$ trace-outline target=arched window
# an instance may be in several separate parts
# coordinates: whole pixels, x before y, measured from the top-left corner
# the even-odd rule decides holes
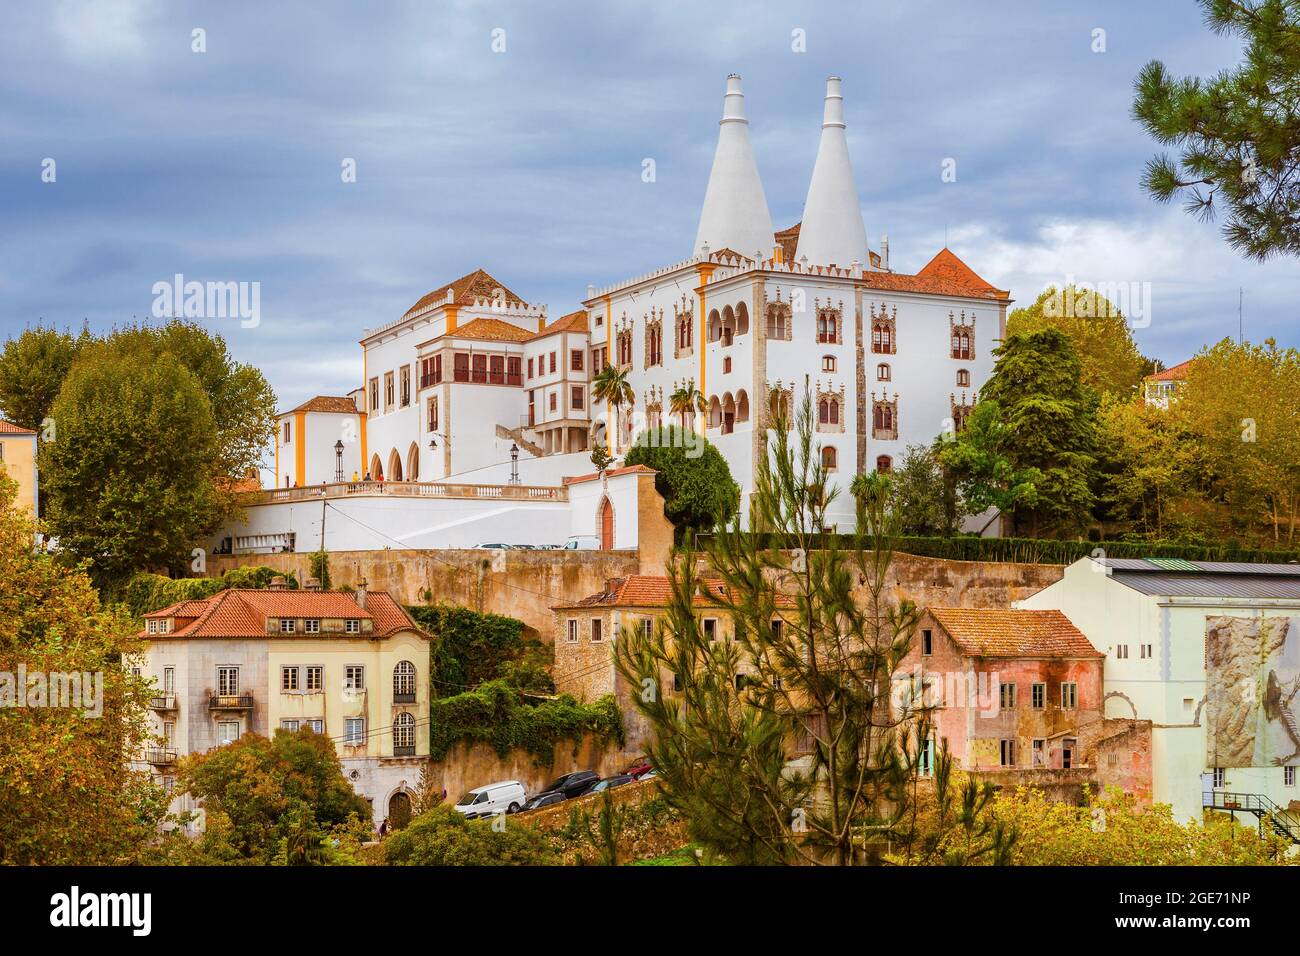
[[[823,467],[829,470],[834,470],[837,466],[837,449],[831,446],[827,446],[822,449],[821,455]]]
[[[957,386],[962,387],[968,387],[970,384],[970,374],[968,369],[958,369],[956,378]]]
[[[393,685],[394,701],[398,703],[405,702],[414,703],[416,698],[416,668],[412,662],[403,660],[397,663],[393,673]]]
[[[403,712],[398,714],[393,720],[393,734],[394,756],[413,756],[415,749],[415,719],[412,714]]]
[[[836,357],[832,355],[825,355],[822,359],[822,370],[825,372],[835,372],[837,365]]]
[[[839,426],[841,419],[840,399],[834,397],[822,397],[818,403],[818,425]]]
[[[890,472],[892,469],[892,460],[890,456],[886,455],[877,456],[876,463],[876,470],[879,472]]]
[[[890,381],[892,377],[891,368],[889,364],[885,363],[880,363],[877,367],[877,377],[878,381]]]

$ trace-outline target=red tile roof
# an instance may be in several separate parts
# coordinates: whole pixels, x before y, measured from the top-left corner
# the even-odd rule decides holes
[[[340,592],[289,590],[226,589],[204,600],[186,600],[143,616],[146,620],[175,617],[181,625],[165,636],[227,638],[279,637],[278,633],[268,634],[265,623],[268,618],[292,617],[297,618],[367,619],[373,620],[373,629],[367,637],[384,637],[401,630],[412,630],[423,634],[403,609],[386,591],[368,591],[366,607],[361,609],[351,594]],[[142,630],[141,636],[150,636]]]
[[[967,655],[986,657],[1065,658],[1075,659],[1104,657],[1060,610],[1014,610],[932,607],[927,610]]]
[[[1190,367],[1195,360],[1190,359],[1156,373],[1145,376],[1145,381],[1185,381]]]
[[[979,276],[957,256],[945,247],[915,275],[887,272],[865,272],[862,279],[867,286],[888,291],[899,291],[960,297],[1002,300],[1009,298],[1009,291],[997,289]]]
[[[481,268],[428,293],[420,299],[404,314],[404,318],[421,311],[428,307],[446,303],[448,290],[452,291],[454,303],[461,305],[473,304],[477,299],[492,299],[499,288],[506,302],[514,304],[521,304],[522,300],[487,272]]]
[[[647,466],[639,464],[620,468],[610,469],[603,473],[607,477],[613,477],[628,474],[644,473],[649,474],[656,474],[655,470]],[[582,475],[565,477],[561,480],[565,486],[595,480],[601,477],[600,471]]]
[[[502,320],[491,318],[477,318],[445,334],[441,338],[465,338],[488,341],[526,342],[533,338],[536,333]]]
[[[28,435],[33,436],[37,434],[36,432],[19,426],[4,420],[0,418],[0,434],[19,435]]]
[[[595,607],[628,607],[637,608],[666,607],[671,599],[672,591],[670,579],[664,576],[632,575],[624,578],[617,578],[607,581],[605,590],[587,597],[575,603],[555,605],[554,609],[565,609]],[[699,584],[715,596],[726,597],[727,586],[717,579],[700,579]],[[716,607],[718,603],[698,592],[692,601],[696,607]],[[783,607],[794,607],[793,600],[783,595],[778,595],[776,605]]]
[[[351,413],[355,415],[358,411],[356,404],[352,398],[341,396],[316,396],[299,406],[286,412],[281,413],[281,416],[302,412]]]
[[[567,331],[585,333],[589,332],[588,316],[586,310],[580,310],[564,315],[532,336],[534,338],[541,338],[559,332]]]

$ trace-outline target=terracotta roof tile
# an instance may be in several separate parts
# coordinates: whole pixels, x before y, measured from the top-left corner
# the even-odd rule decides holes
[[[469,305],[480,299],[492,299],[499,288],[507,302],[514,304],[521,304],[522,300],[483,269],[479,269],[428,293],[420,299],[404,314],[404,318],[422,311],[428,307],[446,303],[448,290],[452,291],[454,303],[461,305]]]
[[[0,434],[19,435],[28,435],[33,436],[37,434],[35,431],[23,428],[0,418]]]
[[[536,334],[511,323],[492,318],[477,318],[440,337],[442,338],[464,338],[488,341],[526,342],[533,338]]]
[[[204,600],[187,600],[145,615],[145,620],[171,617],[194,620],[165,636],[170,638],[181,637],[244,638],[277,636],[266,631],[265,621],[272,617],[355,619],[372,619],[374,630],[367,636],[382,637],[404,629],[419,630],[399,604],[386,591],[367,592],[367,608],[361,608],[350,594],[339,592],[288,590],[226,589]]]
[[[604,591],[589,596],[575,603],[555,605],[554,609],[596,607],[631,607],[635,608],[666,607],[671,599],[672,591],[670,579],[664,576],[633,575],[623,578],[617,578],[609,580]],[[718,579],[702,579],[700,583],[714,595],[725,596],[727,587]],[[698,593],[693,602],[696,607],[717,606],[715,602]],[[793,600],[780,594],[777,599],[778,606],[793,607]]]
[[[862,279],[867,286],[884,290],[953,296],[958,297],[1002,300],[1009,298],[1009,291],[997,289],[980,277],[950,250],[945,247],[915,275],[909,275],[891,272],[865,272]]]
[[[299,406],[286,412],[281,413],[281,416],[302,412],[353,413],[357,413],[358,409],[353,399],[345,396],[316,396]]]
[[[968,654],[985,657],[1078,658],[1104,658],[1060,610],[1016,610],[931,607],[927,610],[960,647]]]
[[[585,333],[589,332],[588,315],[584,309],[566,314],[533,335],[532,338],[537,339],[559,332],[569,331]]]
[[[604,474],[608,478],[622,475],[642,473],[649,474],[656,474],[655,470],[647,466],[638,464],[638,465],[629,466],[607,470]],[[595,480],[601,477],[601,472],[595,472],[582,475],[565,477],[561,480],[565,486]]]
[[[1144,380],[1149,381],[1185,381],[1190,367],[1195,360],[1190,359],[1156,373],[1146,376]]]

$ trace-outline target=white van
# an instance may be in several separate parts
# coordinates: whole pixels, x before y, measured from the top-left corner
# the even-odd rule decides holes
[[[455,806],[455,810],[463,814],[470,819],[494,816],[504,813],[516,813],[522,808],[528,799],[523,785],[517,781],[502,781],[473,789],[466,793]]]
[[[593,535],[573,535],[568,538],[563,546],[563,550],[601,550],[601,540],[599,536]]]

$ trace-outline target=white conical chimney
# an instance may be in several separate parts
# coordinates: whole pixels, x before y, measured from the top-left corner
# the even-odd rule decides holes
[[[740,76],[733,74],[728,77],[719,136],[693,251],[699,255],[705,245],[713,251],[729,248],[745,255],[756,249],[770,250],[775,246],[774,230],[750,143]]]
[[[847,146],[840,77],[830,77],[827,82],[823,124],[819,148],[805,204],[795,258],[807,257],[813,265],[836,264],[844,268],[855,259],[863,263],[870,263],[868,242],[857,190],[855,185]]]

